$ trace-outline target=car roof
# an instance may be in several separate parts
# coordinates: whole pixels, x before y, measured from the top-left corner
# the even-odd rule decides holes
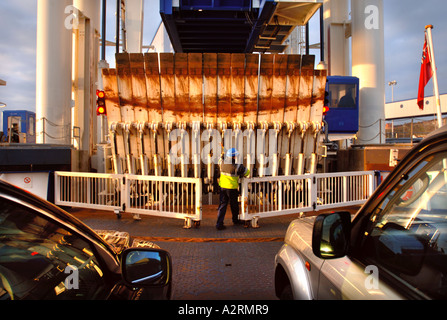
[[[425,139],[428,139],[434,136],[438,135],[447,134],[447,125],[445,125],[433,131],[429,134],[427,135]]]
[[[63,210],[59,207],[27,191],[17,187],[2,179],[0,179],[0,194],[4,194],[15,198],[19,200],[30,204],[36,207],[43,209],[51,214],[55,217],[70,225],[74,226],[78,231],[85,234],[104,245],[106,248],[112,252],[114,252],[108,244],[95,232],[89,227],[75,217]]]
[[[420,143],[416,144],[410,152],[406,157],[407,158],[411,158],[411,154],[418,153],[419,153],[423,150],[424,150],[429,146],[441,143],[445,143],[447,138],[447,125],[442,127],[435,130],[426,136]]]

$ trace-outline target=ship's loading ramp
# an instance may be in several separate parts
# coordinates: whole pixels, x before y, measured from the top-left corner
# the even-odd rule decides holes
[[[219,160],[225,151],[234,147],[240,152],[238,162],[248,166],[253,177],[285,175],[297,175],[315,172],[319,137],[322,127],[322,117],[327,71],[314,70],[315,56],[287,55],[281,54],[286,47],[284,41],[296,26],[305,25],[321,6],[322,1],[282,0],[160,0],[160,14],[176,53],[148,53],[144,54],[120,53],[116,55],[116,69],[103,69],[103,79],[112,152],[112,172],[119,174],[123,173],[160,176],[204,178],[204,191],[212,191],[216,183],[216,171]]]
[[[103,69],[103,78],[110,138],[112,147],[113,173],[123,173],[162,176],[203,178],[205,191],[212,191],[216,181],[215,171],[222,153],[234,146],[240,153],[238,161],[250,168],[252,176],[298,175],[315,172],[322,121],[326,76],[326,70],[314,70],[314,56],[271,54],[185,53],[157,53],[135,54],[121,53],[116,55],[116,69]]]

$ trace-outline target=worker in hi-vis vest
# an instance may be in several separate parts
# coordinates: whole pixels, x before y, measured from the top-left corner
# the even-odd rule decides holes
[[[243,224],[243,222],[239,220],[239,205],[238,201],[239,191],[238,189],[239,185],[239,178],[248,177],[250,173],[249,169],[245,168],[242,164],[236,164],[236,159],[240,153],[234,148],[227,151],[223,160],[222,158],[219,165],[220,167],[220,178],[219,183],[220,189],[220,201],[218,210],[218,214],[216,226],[217,230],[223,230],[227,227],[224,226],[224,220],[228,203],[230,203],[230,208],[231,208],[233,224]]]

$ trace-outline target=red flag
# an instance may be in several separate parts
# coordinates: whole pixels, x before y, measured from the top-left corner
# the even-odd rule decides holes
[[[429,53],[427,41],[427,36],[425,36],[425,42],[424,44],[422,57],[421,68],[419,83],[418,99],[417,103],[418,103],[420,109],[422,110],[424,109],[424,105],[425,87],[433,75],[433,71],[431,65],[430,53]]]

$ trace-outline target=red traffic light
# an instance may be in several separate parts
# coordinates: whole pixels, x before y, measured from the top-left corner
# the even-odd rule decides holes
[[[101,99],[105,98],[105,94],[104,91],[98,90],[96,92],[97,97]]]
[[[97,114],[98,116],[102,115],[106,115],[106,110],[104,106],[98,106],[97,109]]]
[[[323,109],[323,116],[326,116],[330,109],[328,106],[324,106]]]
[[[106,111],[105,100],[105,95],[104,91],[100,90],[98,90],[96,91],[97,99],[97,114],[98,116],[103,115],[107,115]]]

